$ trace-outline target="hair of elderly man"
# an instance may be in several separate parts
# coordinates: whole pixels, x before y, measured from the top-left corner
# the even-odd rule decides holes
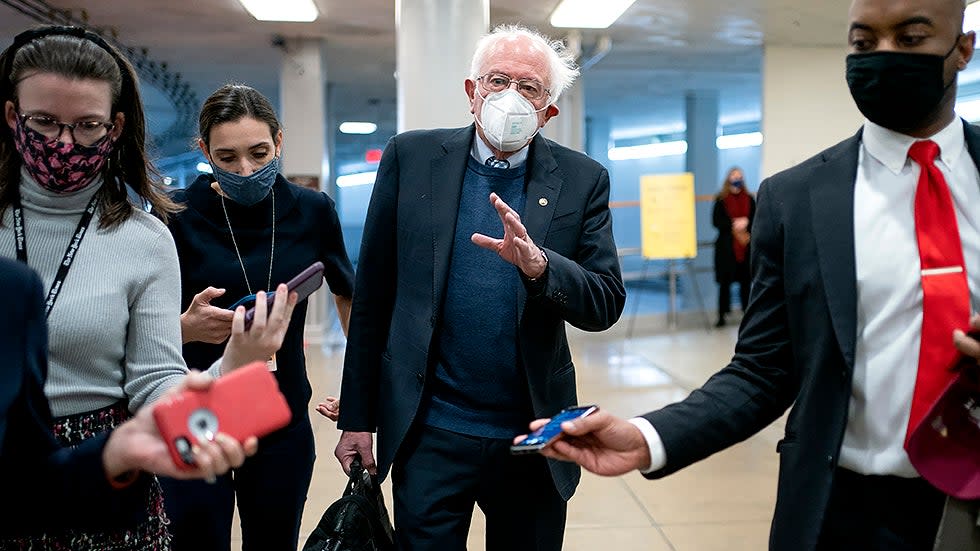
[[[569,88],[579,74],[573,52],[569,51],[561,40],[553,40],[536,31],[521,25],[501,25],[494,28],[492,32],[482,37],[478,43],[471,64],[471,78],[475,80],[480,75],[480,71],[488,57],[506,41],[522,37],[530,39],[533,45],[548,56],[550,72],[548,86],[550,93],[550,103],[555,103],[562,92]]]

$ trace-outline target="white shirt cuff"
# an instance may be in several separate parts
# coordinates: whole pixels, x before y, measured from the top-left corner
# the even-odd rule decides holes
[[[638,428],[641,432],[648,445],[651,461],[650,465],[645,469],[640,469],[641,474],[648,474],[661,469],[666,465],[666,452],[659,434],[648,420],[641,417],[629,419],[629,422]]]

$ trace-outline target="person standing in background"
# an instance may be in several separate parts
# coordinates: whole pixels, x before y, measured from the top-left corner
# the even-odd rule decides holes
[[[747,306],[751,279],[749,264],[749,251],[752,219],[755,211],[755,200],[746,188],[742,169],[733,166],[729,171],[723,183],[722,188],[714,203],[712,217],[713,224],[718,231],[714,249],[714,268],[716,281],[719,285],[718,300],[718,317],[716,327],[723,327],[731,307],[731,284],[739,283],[740,304],[744,313]]]

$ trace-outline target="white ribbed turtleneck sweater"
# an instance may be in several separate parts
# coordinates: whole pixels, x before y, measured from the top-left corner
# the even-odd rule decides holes
[[[159,397],[166,389],[177,383],[187,370],[181,355],[179,265],[174,243],[164,224],[149,214],[138,209],[124,223],[109,230],[98,228],[98,210],[79,248],[64,285],[48,319],[49,341],[49,369],[45,390],[54,416],[70,415],[98,409],[126,398],[131,412]],[[102,185],[98,182],[76,193],[58,194],[42,188],[23,170],[20,189],[23,205],[29,267],[38,272],[47,292],[86,205]],[[7,208],[0,229],[0,256],[16,258],[12,208]]]

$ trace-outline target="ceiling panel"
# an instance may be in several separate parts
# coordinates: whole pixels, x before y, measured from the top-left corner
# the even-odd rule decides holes
[[[588,114],[597,117],[609,117],[617,127],[645,127],[674,124],[683,120],[683,94],[689,90],[718,90],[723,122],[759,118],[760,70],[763,44],[843,45],[848,0],[638,0],[609,30],[581,32],[582,45],[587,52],[602,34],[611,37],[612,49],[583,75]],[[316,0],[322,16],[311,24],[257,22],[234,0],[48,0],[52,5],[81,14],[82,9],[94,25],[113,29],[125,44],[146,47],[151,57],[166,63],[192,85],[200,100],[226,81],[248,82],[276,100],[280,65],[288,54],[274,44],[276,36],[323,38],[326,42],[327,78],[330,84],[330,110],[337,120],[373,118],[379,123],[381,136],[394,132],[395,78],[395,0]],[[547,18],[559,0],[491,0],[491,23],[525,23],[557,38],[569,31],[550,27]],[[5,42],[31,22],[7,6],[0,4],[0,38]],[[364,146],[376,138],[342,138],[336,141],[339,155],[362,155]]]

